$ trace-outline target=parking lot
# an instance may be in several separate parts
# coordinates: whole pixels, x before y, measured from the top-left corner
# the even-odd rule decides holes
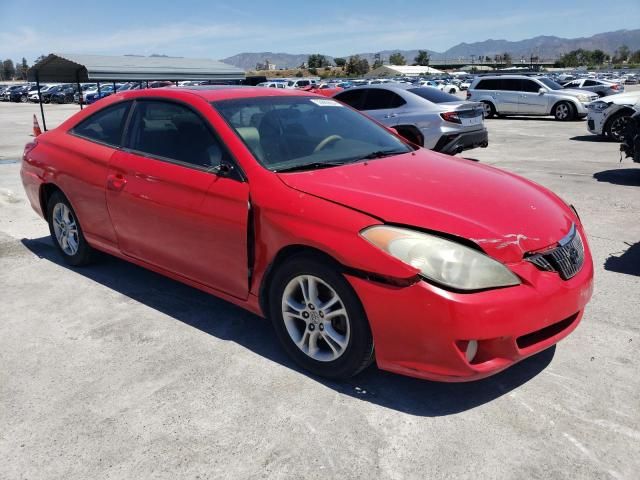
[[[0,450],[0,479],[216,478],[555,478],[632,479],[640,467],[640,380],[635,354],[640,342],[639,306],[640,290],[640,165],[620,159],[619,146],[587,133],[585,121],[557,122],[550,117],[488,119],[489,148],[466,151],[460,156],[514,172],[550,188],[578,210],[587,231],[596,269],[595,293],[579,328],[561,343],[489,379],[467,384],[446,384],[410,379],[378,370],[373,366],[347,383],[327,381],[299,370],[280,348],[268,322],[214,297],[104,254],[95,265],[77,269],[64,266],[50,239],[47,226],[28,206],[19,177],[21,149],[30,137],[34,104],[0,103]],[[48,127],[55,126],[79,109],[73,105],[45,105]]]

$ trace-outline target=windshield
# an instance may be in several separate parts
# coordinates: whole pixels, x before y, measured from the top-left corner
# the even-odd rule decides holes
[[[412,148],[381,126],[333,99],[324,98],[289,96],[264,97],[236,99],[213,102],[214,107],[232,127],[262,165],[273,171],[326,167],[360,160],[410,152]]]
[[[421,97],[434,103],[456,102],[460,102],[462,100],[460,98],[450,94],[441,91],[441,90],[431,87],[424,87],[420,88],[414,88],[408,89],[408,91]]]
[[[539,80],[539,81],[549,88],[553,90],[560,90],[564,88],[561,85],[554,81],[548,78],[544,77],[541,77],[536,79]]]

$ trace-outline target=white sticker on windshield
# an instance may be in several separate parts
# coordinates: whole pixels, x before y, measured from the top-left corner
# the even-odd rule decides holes
[[[328,99],[310,99],[310,101],[317,105],[322,106],[338,107],[342,107],[343,105],[338,102],[334,100]]]

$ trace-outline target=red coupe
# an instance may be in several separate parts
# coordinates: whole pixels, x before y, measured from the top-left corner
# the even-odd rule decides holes
[[[94,250],[107,252],[208,292],[270,319],[284,348],[300,365],[317,374],[338,379],[354,375],[374,361],[383,369],[421,378],[448,381],[472,380],[491,375],[559,341],[577,327],[592,293],[593,265],[585,234],[575,210],[549,191],[525,179],[494,168],[418,148],[372,120],[333,99],[298,91],[243,87],[200,89],[196,87],[132,91],[113,95],[80,112],[26,146],[20,175],[32,206],[49,224],[51,235],[64,260],[73,266],[88,263]]]

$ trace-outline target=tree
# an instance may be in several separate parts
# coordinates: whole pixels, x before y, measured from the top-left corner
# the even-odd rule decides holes
[[[628,59],[630,55],[630,50],[628,46],[626,45],[622,45],[616,49],[612,62],[617,64],[622,63]]]
[[[592,53],[591,57],[594,64],[599,65],[600,65],[604,64],[608,56],[605,53],[605,52],[599,49],[595,49]]]
[[[640,50],[637,50],[631,54],[629,58],[629,62],[631,63],[638,64],[640,63]]]
[[[325,56],[320,54],[313,54],[308,56],[307,65],[309,69],[313,68],[315,69],[319,68],[323,68],[329,65],[329,63]]]
[[[25,80],[27,79],[27,74],[29,67],[26,58],[23,57],[21,61],[22,62],[16,62],[16,76],[18,79]]]
[[[398,52],[391,54],[389,58],[389,63],[392,65],[406,65],[406,61],[404,56],[399,52]]]
[[[415,63],[420,66],[429,66],[430,60],[430,55],[427,50],[418,50],[418,54],[414,59]]]
[[[367,59],[364,58],[360,60],[359,65],[359,75],[363,75],[369,72],[370,68],[370,67],[369,63]]]
[[[2,78],[5,80],[12,80],[15,76],[16,71],[15,68],[14,63],[11,59],[7,59],[2,62]]]
[[[366,59],[362,58],[358,55],[350,56],[345,66],[345,70],[348,75],[361,75],[366,74],[369,70],[369,64]]]
[[[505,65],[508,67],[512,65],[512,59],[511,55],[507,52],[506,52],[502,54],[502,58]]]
[[[381,58],[381,54],[380,53],[376,53],[374,56],[374,62],[372,66],[372,69],[376,70],[375,69],[380,67],[383,66],[383,62]]]
[[[339,58],[334,58],[334,62],[337,67],[344,67],[346,64],[346,60],[345,58],[337,57]]]

